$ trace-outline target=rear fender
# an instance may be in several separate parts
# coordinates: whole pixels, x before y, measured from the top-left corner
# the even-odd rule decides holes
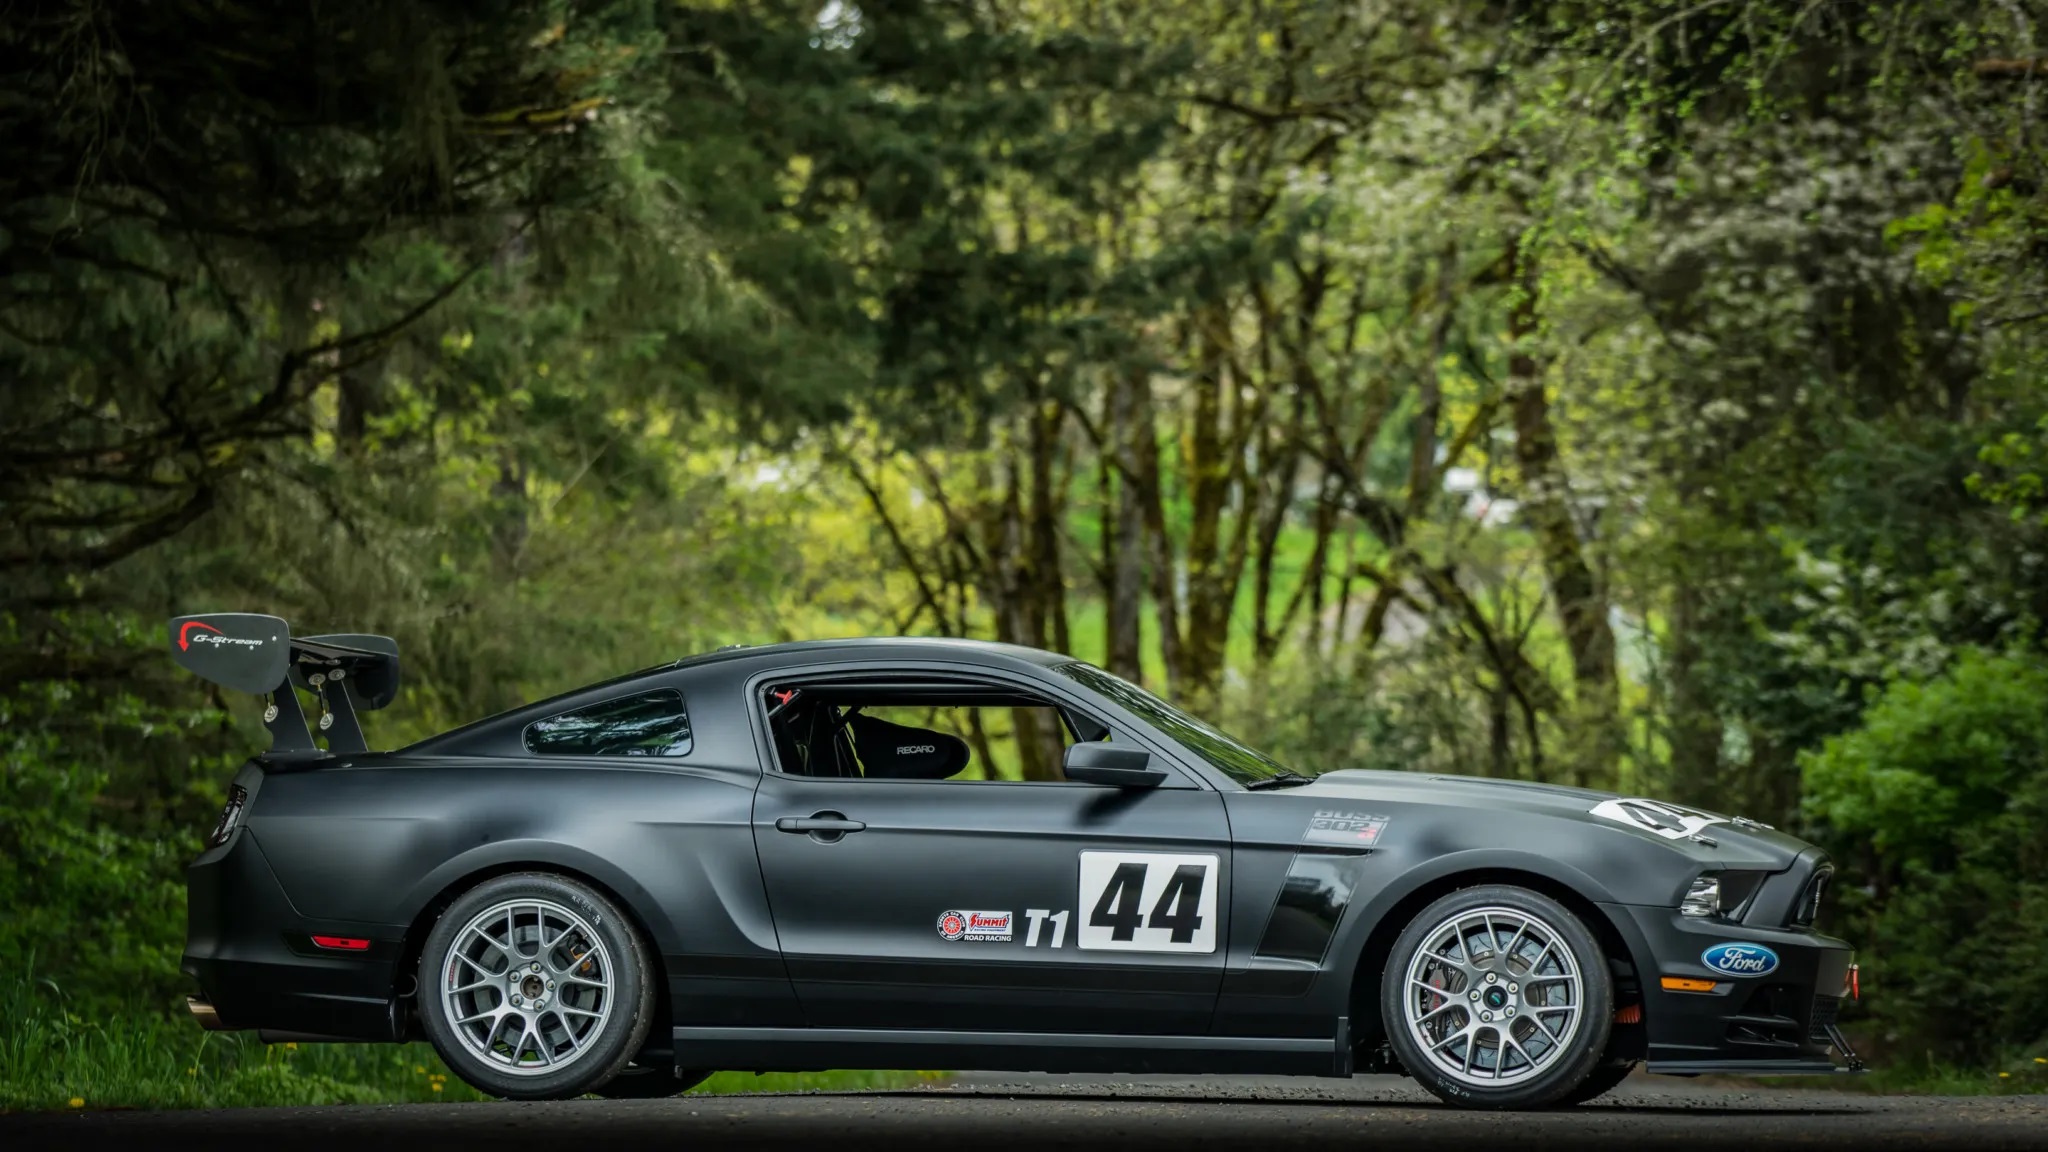
[[[626,872],[593,853],[573,845],[542,839],[513,839],[481,845],[443,862],[421,879],[407,895],[403,905],[408,924],[417,921],[422,914],[457,897],[485,876],[519,871],[562,872],[586,876],[629,906],[622,910],[654,937],[649,943],[657,956],[682,952],[680,933],[652,894]]]

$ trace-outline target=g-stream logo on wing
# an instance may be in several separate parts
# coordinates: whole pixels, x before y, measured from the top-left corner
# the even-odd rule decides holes
[[[1707,948],[1702,954],[1702,961],[1705,966],[1718,973],[1740,977],[1757,977],[1769,974],[1778,967],[1779,959],[1773,950],[1761,944],[1721,943]]]
[[[178,640],[180,650],[189,650],[192,643],[219,645],[235,645],[253,647],[261,646],[265,641],[259,638],[235,638],[224,635],[214,626],[198,620],[189,620],[180,626]]]
[[[1011,911],[971,911],[949,910],[941,914],[937,922],[938,933],[945,941],[957,940],[1007,942],[1012,939],[1014,917]]]

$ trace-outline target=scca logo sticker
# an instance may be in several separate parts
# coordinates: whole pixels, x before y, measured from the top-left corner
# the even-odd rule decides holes
[[[1722,943],[1710,947],[1702,953],[1702,961],[1709,969],[1722,974],[1740,977],[1756,977],[1766,975],[1778,968],[1779,959],[1773,950],[1761,944]]]

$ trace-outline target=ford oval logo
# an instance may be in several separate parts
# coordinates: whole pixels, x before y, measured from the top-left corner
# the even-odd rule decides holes
[[[1722,943],[1707,948],[1702,954],[1702,963],[1715,972],[1738,977],[1756,977],[1769,974],[1778,967],[1779,958],[1771,948],[1760,944]]]

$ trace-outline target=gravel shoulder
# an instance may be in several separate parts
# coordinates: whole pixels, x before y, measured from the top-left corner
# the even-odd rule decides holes
[[[259,1109],[227,1111],[59,1113],[0,1116],[0,1144],[11,1149],[118,1147],[380,1152],[429,1147],[608,1152],[626,1149],[932,1149],[1051,1147],[1127,1152],[1335,1148],[1478,1149],[1815,1148],[2048,1149],[2048,1096],[1888,1097],[1828,1090],[1746,1089],[1653,1077],[1633,1078],[1609,1097],[1582,1108],[1535,1114],[1453,1112],[1402,1078],[1368,1077],[1339,1080],[1249,1077],[977,1075],[931,1087],[894,1092],[690,1096],[664,1101],[594,1101]]]

